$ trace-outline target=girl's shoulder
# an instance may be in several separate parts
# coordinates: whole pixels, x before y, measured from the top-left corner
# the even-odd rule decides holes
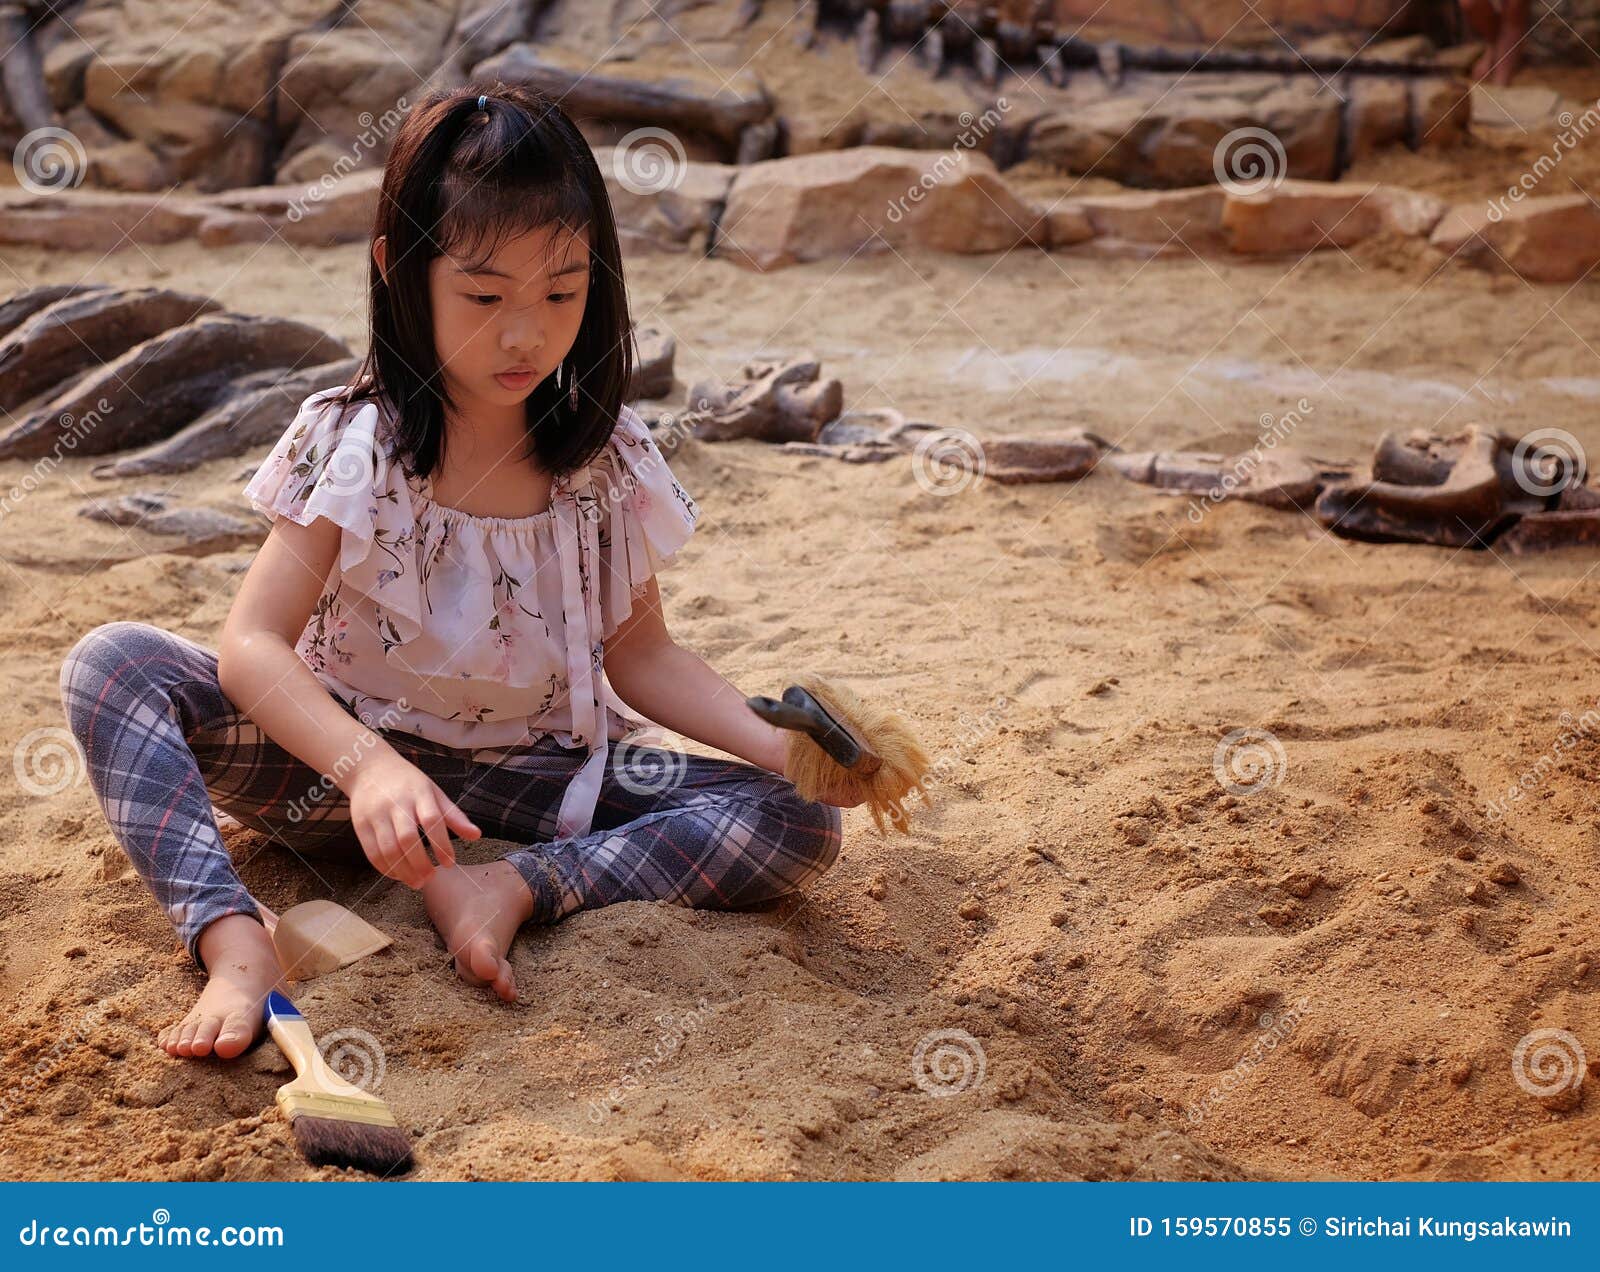
[[[304,525],[322,514],[348,528],[369,520],[375,513],[375,502],[398,476],[390,460],[390,416],[376,400],[343,400],[346,385],[316,391],[304,398],[296,413],[242,490],[252,507],[272,518],[284,516]]]

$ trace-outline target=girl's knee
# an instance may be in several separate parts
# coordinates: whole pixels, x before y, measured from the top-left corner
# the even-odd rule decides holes
[[[87,668],[111,666],[128,658],[160,646],[169,634],[152,624],[128,620],[119,620],[102,624],[86,632],[75,644],[63,660],[60,675],[62,687],[66,686],[75,674]]]
[[[842,846],[842,809],[835,805],[802,799],[795,793],[784,812],[789,824],[793,850],[809,859],[811,879],[819,876],[831,868],[837,860]]]

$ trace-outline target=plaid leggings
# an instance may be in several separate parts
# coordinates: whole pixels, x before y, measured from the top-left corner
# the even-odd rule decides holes
[[[842,838],[839,807],[803,800],[787,778],[752,764],[615,742],[589,834],[560,840],[551,838],[567,780],[584,763],[586,749],[563,746],[548,734],[520,747],[494,748],[495,757],[406,734],[379,730],[388,743],[425,773],[489,836],[527,845],[506,854],[534,894],[534,923],[553,923],[575,911],[637,898],[715,909],[739,909],[795,892],[825,872],[837,858]],[[217,653],[162,628],[139,622],[112,622],[91,630],[72,649],[61,668],[60,689],[67,720],[86,757],[88,776],[113,833],[202,968],[197,939],[206,925],[228,914],[260,915],[237,873],[215,822],[215,808],[299,851],[341,845],[360,853],[347,797],[337,786],[271,740],[224,696],[217,679]]]

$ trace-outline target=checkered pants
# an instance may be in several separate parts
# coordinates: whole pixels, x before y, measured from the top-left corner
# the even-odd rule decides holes
[[[575,911],[626,900],[655,899],[693,907],[736,909],[782,897],[806,886],[833,865],[841,845],[841,809],[802,799],[789,780],[756,765],[615,741],[590,832],[580,837],[553,839],[565,782],[582,766],[587,750],[562,746],[549,734],[522,746],[481,752],[446,746],[414,735],[380,730],[386,741],[427,775],[489,836],[526,845],[506,854],[535,897],[534,922],[553,923]],[[114,834],[198,963],[201,930],[223,915],[260,913],[237,873],[215,822],[215,808],[297,851],[339,846],[360,854],[347,798],[337,786],[271,740],[224,696],[217,680],[217,653],[157,626],[115,621],[91,630],[72,649],[61,668],[60,689],[69,725],[84,750],[90,782]]]

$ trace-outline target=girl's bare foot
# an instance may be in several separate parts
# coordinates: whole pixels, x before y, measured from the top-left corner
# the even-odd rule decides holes
[[[269,992],[283,981],[276,950],[261,923],[249,915],[235,914],[216,920],[205,928],[199,939],[200,954],[208,970],[208,981],[197,1003],[181,1021],[160,1031],[156,1042],[174,1057],[202,1057],[213,1053],[220,1059],[234,1059],[248,1048],[263,1028],[263,1004]]]
[[[510,1002],[517,998],[514,974],[506,955],[520,926],[533,915],[534,898],[515,867],[503,860],[475,866],[459,866],[437,869],[422,890],[428,915],[454,959],[460,979],[473,986],[491,985],[502,1000]]]

